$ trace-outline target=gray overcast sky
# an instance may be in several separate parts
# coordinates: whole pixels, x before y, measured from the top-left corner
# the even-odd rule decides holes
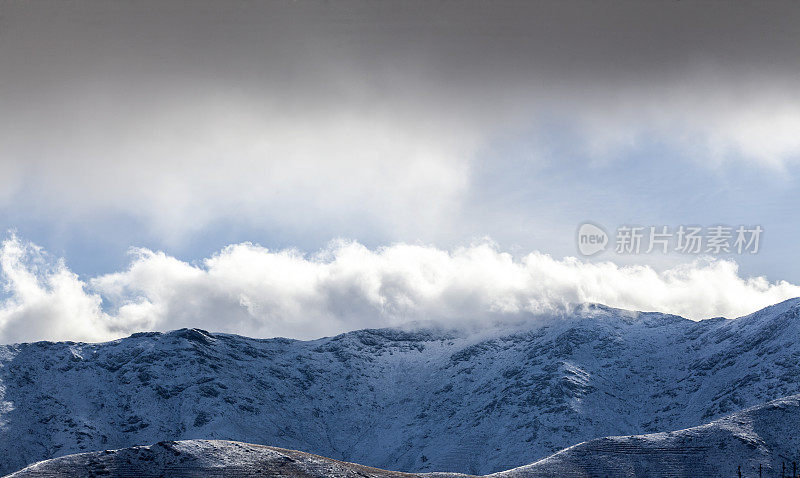
[[[83,281],[129,267],[128,247],[139,246],[198,263],[230,244],[252,241],[273,249],[294,248],[313,254],[337,237],[355,240],[373,249],[397,243],[424,244],[447,250],[488,238],[517,258],[534,250],[560,258],[577,254],[574,237],[578,224],[590,219],[613,231],[618,225],[763,225],[765,232],[760,254],[722,257],[737,262],[741,277],[764,276],[770,281],[800,282],[795,247],[800,228],[796,215],[800,150],[800,7],[797,2],[126,2],[52,1],[0,1],[0,224],[61,258]],[[679,254],[622,256],[608,252],[587,261],[670,269],[695,259]]]

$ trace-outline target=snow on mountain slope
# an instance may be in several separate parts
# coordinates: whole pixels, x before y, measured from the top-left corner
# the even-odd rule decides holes
[[[785,465],[784,477],[792,471],[792,462],[799,458],[800,436],[795,432],[800,419],[800,394],[738,412],[705,425],[678,431],[634,436],[600,438],[570,447],[535,463],[492,475],[491,478],[519,478],[624,476],[677,477],[735,477],[740,469],[743,477],[757,477],[760,464],[763,476],[778,476]],[[66,476],[81,477],[107,476],[111,478],[130,476],[142,477],[173,476],[275,476],[298,477],[309,476],[379,478],[409,478],[426,476],[430,478],[455,478],[468,476],[448,473],[425,475],[392,472],[334,460],[297,451],[228,441],[190,440],[175,442],[161,442],[155,445],[85,453],[58,458],[38,463],[12,474],[7,478],[24,478]]]
[[[572,444],[608,435],[629,435],[686,428],[765,401],[800,392],[800,301],[793,300],[736,320],[715,319],[696,322],[665,314],[628,312],[599,306],[586,306],[566,315],[479,333],[434,330],[402,331],[389,329],[357,331],[318,340],[257,339],[185,329],[164,334],[146,333],[103,344],[41,342],[0,347],[0,457],[0,472],[11,472],[35,461],[76,452],[125,447],[164,440],[221,439],[275,445],[382,468],[409,471],[447,470],[477,474],[498,471],[532,462]]]
[[[229,478],[255,476],[312,478],[319,476],[349,478],[412,478],[418,475],[387,471],[334,460],[297,451],[230,441],[191,440],[175,442],[163,442],[150,446],[140,446],[123,449],[77,454],[37,463],[10,475],[6,478],[63,477],[85,478],[101,476],[146,478],[167,476],[172,477],[224,476]]]
[[[621,437],[606,437],[575,445],[538,462],[512,470],[490,475],[494,478],[508,478],[624,476],[681,477],[737,477],[740,470],[743,477],[759,477],[759,464],[762,468],[762,476],[792,476],[793,464],[800,460],[800,435],[796,432],[800,421],[800,395],[795,395],[739,412],[705,425],[673,432]]]

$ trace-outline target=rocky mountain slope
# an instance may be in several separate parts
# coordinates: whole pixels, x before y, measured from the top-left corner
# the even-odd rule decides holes
[[[568,314],[476,332],[433,330],[362,330],[313,341],[263,340],[185,329],[168,333],[143,333],[109,343],[95,344],[43,342],[0,346],[0,456],[5,457],[0,472],[9,473],[35,461],[77,452],[121,448],[165,440],[222,439],[281,446],[381,468],[418,472],[440,470],[485,474],[531,463],[569,445],[603,436],[630,435],[687,428],[766,401],[800,392],[800,301],[792,300],[735,320],[714,319],[698,322],[664,314],[627,312],[599,306],[584,306]]]
[[[103,476],[114,477],[134,477],[141,478],[166,476],[178,478],[185,477],[222,477],[231,478],[257,476],[310,478],[315,477],[368,478],[412,478],[418,475],[387,471],[334,460],[302,452],[272,447],[237,442],[213,440],[190,440],[175,442],[163,442],[150,446],[140,446],[117,450],[111,450],[71,455],[38,463],[10,475],[6,478],[39,478],[68,476],[78,478]]]
[[[666,477],[736,477],[740,471],[743,477],[757,477],[761,466],[762,476],[791,476],[794,462],[799,458],[800,438],[796,431],[800,418],[800,394],[736,413],[702,426],[666,433],[596,439],[570,447],[536,463],[491,475],[496,478],[594,477],[598,476],[631,477],[645,476]],[[266,446],[226,441],[191,440],[176,442],[161,442],[155,445],[77,454],[36,463],[7,478],[38,478],[62,476],[89,477],[225,476],[230,477],[250,476],[396,478],[458,478],[466,475],[443,473],[426,475],[392,472],[334,460],[306,453]]]
[[[791,476],[800,458],[800,435],[796,432],[800,421],[800,395],[795,395],[735,413],[705,425],[677,431],[634,436],[600,438],[570,447],[536,463],[493,475],[497,478],[580,477],[608,476],[693,477],[737,477],[740,471],[743,477],[759,477],[759,466],[763,477]]]

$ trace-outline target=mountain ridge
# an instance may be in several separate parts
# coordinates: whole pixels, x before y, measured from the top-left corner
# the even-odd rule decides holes
[[[275,445],[376,467],[421,472],[443,469],[474,474],[496,472],[535,461],[575,443],[610,435],[631,435],[690,427],[774,398],[800,393],[800,378],[795,363],[800,354],[800,301],[794,299],[741,318],[695,322],[667,314],[627,311],[594,305],[577,308],[575,313],[473,334],[452,330],[365,329],[310,341],[250,338],[195,329],[142,333],[107,343],[41,342],[0,346],[0,455],[12,457],[0,470],[6,473],[35,461],[71,453],[169,440],[224,439]]]

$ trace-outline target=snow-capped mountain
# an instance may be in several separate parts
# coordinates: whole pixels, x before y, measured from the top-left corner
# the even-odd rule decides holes
[[[257,339],[185,329],[163,334],[145,333],[103,344],[37,342],[0,347],[0,440],[1,472],[11,472],[39,460],[72,453],[126,447],[168,440],[224,439],[284,447],[381,468],[416,472],[438,470],[483,474],[532,463],[567,446],[599,437],[667,431],[699,425],[747,407],[800,392],[800,300],[791,300],[735,320],[717,319],[695,322],[666,314],[629,312],[598,306],[585,306],[563,316],[535,319],[527,323],[476,332],[436,330],[363,330],[317,340]]]
[[[650,476],[667,477],[734,477],[741,473],[742,477],[794,475],[800,440],[795,428],[800,421],[800,394],[735,413],[705,425],[678,431],[634,436],[599,438],[570,447],[535,463],[492,475],[492,478],[558,478],[605,476],[624,477]],[[454,478],[468,476],[441,472],[431,475],[398,473],[330,459],[297,451],[229,441],[205,440],[189,440],[174,442],[161,442],[154,445],[76,454],[37,463],[9,476],[13,478],[124,476],[150,477],[237,476],[329,476],[361,478],[408,478],[424,476],[431,478]]]
[[[800,459],[800,435],[796,432],[800,419],[800,394],[780,399],[733,414],[705,425],[677,431],[634,436],[600,438],[570,447],[536,463],[493,475],[496,478],[577,477],[591,476],[632,476],[686,477],[705,476],[752,477],[765,476],[792,476]]]

